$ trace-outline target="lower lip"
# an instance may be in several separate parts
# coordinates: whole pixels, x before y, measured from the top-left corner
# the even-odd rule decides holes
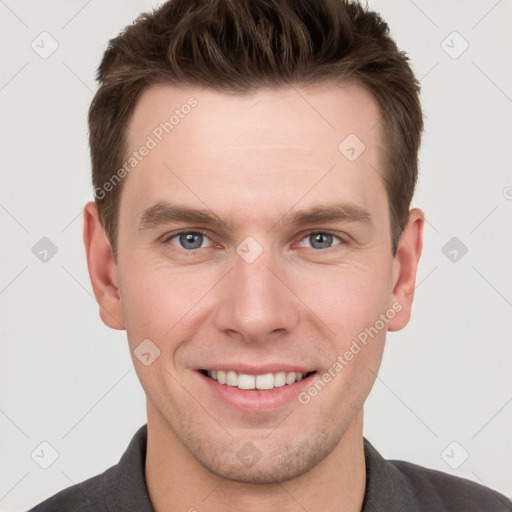
[[[202,372],[197,372],[214,395],[223,402],[236,409],[248,412],[261,412],[274,410],[284,405],[293,401],[298,401],[298,394],[305,389],[316,375],[316,372],[310,375],[297,382],[268,390],[242,390],[236,387],[221,384],[217,381],[205,376]]]

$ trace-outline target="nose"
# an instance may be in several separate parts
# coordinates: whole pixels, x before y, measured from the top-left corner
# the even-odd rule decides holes
[[[234,266],[222,281],[217,292],[217,307],[213,317],[213,321],[217,329],[227,335],[238,338],[251,343],[260,343],[291,333],[297,327],[300,316],[300,302],[287,285],[284,269],[280,266],[264,251],[255,261],[249,263],[237,255],[234,256]]]

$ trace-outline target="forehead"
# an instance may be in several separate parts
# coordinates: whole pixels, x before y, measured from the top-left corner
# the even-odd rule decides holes
[[[129,148],[136,147],[144,136],[151,135],[160,142],[160,138],[166,138],[165,143],[179,145],[182,138],[192,138],[201,143],[201,149],[219,150],[219,142],[242,149],[256,146],[261,150],[282,150],[280,157],[289,149],[306,151],[317,150],[319,142],[325,148],[337,150],[337,144],[345,135],[352,133],[369,142],[374,128],[380,117],[379,107],[371,94],[361,87],[353,84],[316,86],[305,89],[290,86],[260,89],[246,94],[223,93],[204,88],[178,87],[159,83],[143,91],[137,103],[128,127],[127,140]]]
[[[219,206],[235,193],[239,204],[249,209],[253,201],[278,201],[289,207],[316,182],[315,191],[319,193],[332,193],[337,186],[339,199],[346,193],[350,202],[367,203],[372,187],[381,187],[381,132],[379,108],[372,95],[357,85],[330,85],[307,89],[288,87],[260,90],[246,95],[222,93],[208,89],[155,85],[144,91],[137,104],[127,131],[128,156],[149,146],[131,171],[122,195],[128,198],[133,209],[144,210],[151,203],[168,200],[171,194],[200,207],[201,198],[219,198]]]

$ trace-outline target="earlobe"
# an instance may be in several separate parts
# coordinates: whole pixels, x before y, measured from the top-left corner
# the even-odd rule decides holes
[[[393,291],[392,298],[393,304],[398,305],[395,309],[399,311],[393,319],[388,323],[388,331],[396,331],[405,327],[409,321],[412,307],[416,282],[416,274],[423,244],[424,213],[419,209],[412,209],[409,213],[408,223],[401,236],[393,263]]]
[[[103,229],[96,204],[89,201],[84,207],[83,216],[83,236],[89,273],[93,290],[99,306],[100,317],[105,324],[111,328],[121,330],[125,328],[117,282],[117,267],[113,259],[111,246]]]

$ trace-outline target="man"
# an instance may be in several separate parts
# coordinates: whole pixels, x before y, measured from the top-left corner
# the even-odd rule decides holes
[[[400,330],[409,322],[425,217],[420,209],[409,210],[417,178],[417,158],[423,126],[418,83],[381,17],[356,3],[340,0],[171,0],[154,13],[142,16],[111,42],[98,71],[100,87],[88,113],[95,199],[84,208],[84,237],[91,280],[103,322],[111,328],[126,330],[135,368],[147,397],[147,424],[137,432],[120,463],[102,474],[61,492],[32,510],[109,511],[249,510],[438,511],[512,510],[506,497],[472,482],[403,462],[386,462],[363,436],[363,406],[378,373],[387,331]]]

